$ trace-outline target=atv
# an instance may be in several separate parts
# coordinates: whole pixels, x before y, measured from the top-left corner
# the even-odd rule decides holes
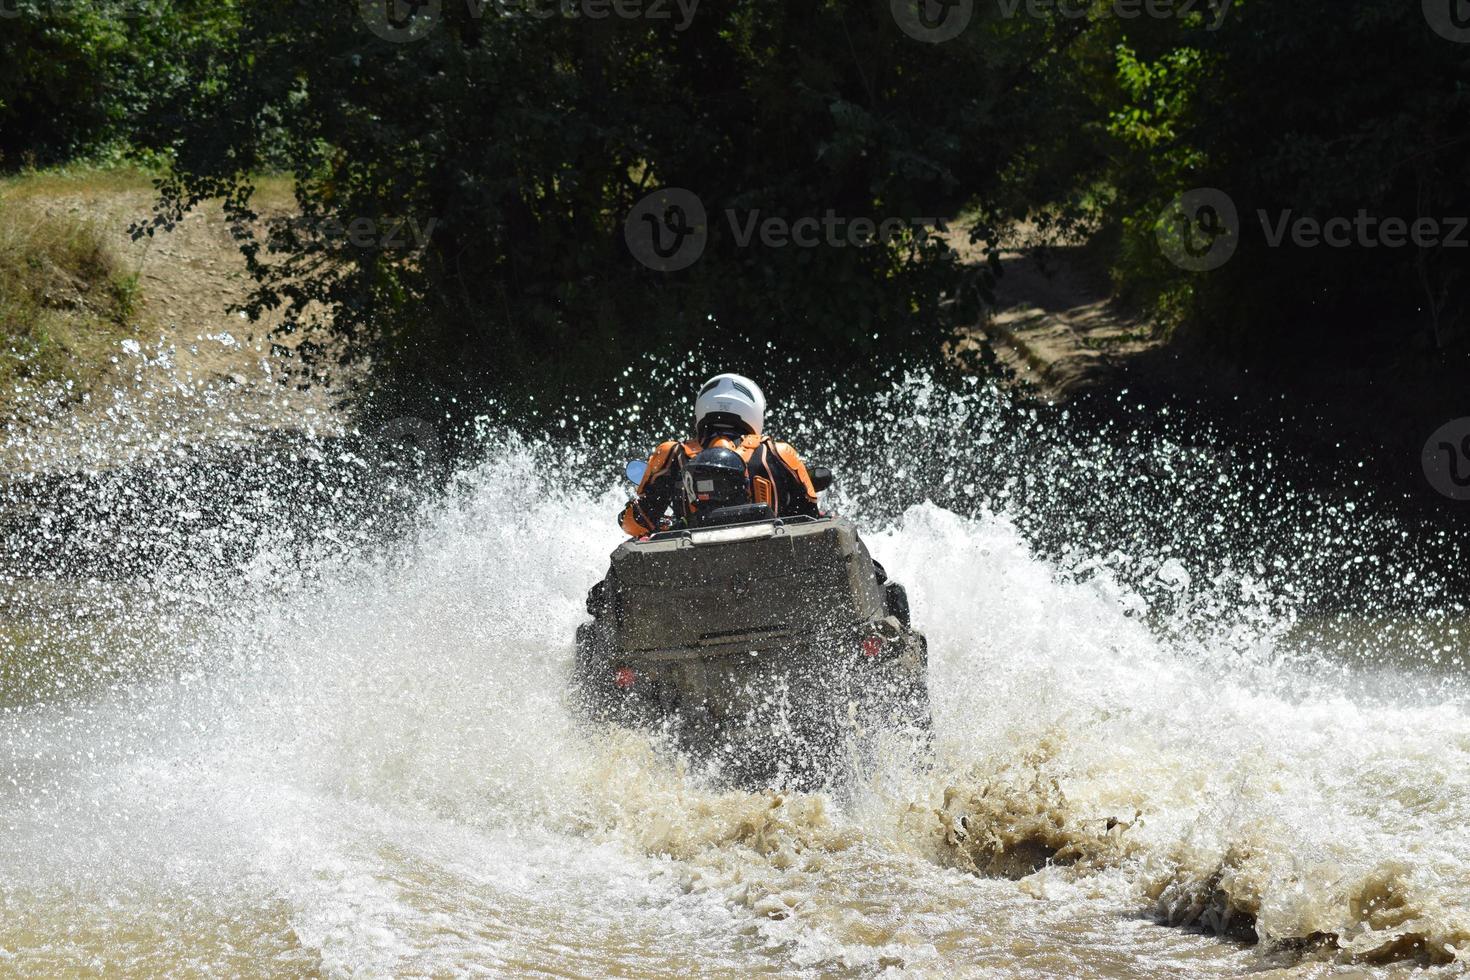
[[[666,730],[681,749],[746,785],[785,781],[802,786],[824,783],[864,752],[879,731],[896,731],[928,737],[927,639],[911,627],[908,594],[872,560],[851,521],[836,516],[776,518],[762,505],[713,511],[696,527],[671,530],[621,544],[612,555],[610,572],[588,595],[587,609],[593,619],[577,628],[573,689],[580,709],[593,720]],[[642,474],[630,463],[630,479]]]

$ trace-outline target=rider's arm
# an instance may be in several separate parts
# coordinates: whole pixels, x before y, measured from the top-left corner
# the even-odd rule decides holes
[[[818,493],[813,484],[807,468],[797,452],[791,445],[783,443],[774,443],[777,453],[789,476],[788,486],[782,488],[783,512],[800,515],[820,516],[818,505]]]
[[[675,440],[660,445],[651,456],[646,473],[638,488],[636,498],[628,504],[620,515],[620,524],[625,533],[634,538],[658,532],[661,520],[672,503],[678,488],[675,481],[674,450],[678,445]]]

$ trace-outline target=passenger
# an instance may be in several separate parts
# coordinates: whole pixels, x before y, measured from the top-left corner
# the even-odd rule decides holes
[[[703,503],[722,506],[732,503],[717,492],[703,492],[692,478],[686,480],[686,472],[694,458],[706,453],[698,468],[710,472],[716,485],[727,472],[746,503],[768,505],[773,516],[819,516],[818,492],[805,465],[793,447],[763,434],[766,400],[759,386],[741,375],[720,374],[705,384],[695,400],[695,438],[663,442],[653,453],[634,500],[621,512],[620,525],[630,536],[639,537],[688,524]],[[729,455],[708,450],[726,450],[738,457],[739,465]]]

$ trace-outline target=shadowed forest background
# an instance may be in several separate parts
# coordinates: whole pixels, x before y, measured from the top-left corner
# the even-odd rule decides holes
[[[1356,437],[1414,455],[1436,425],[1465,411],[1470,250],[1453,247],[1271,247],[1258,216],[1447,218],[1470,214],[1470,46],[1445,36],[1431,3],[1252,0],[1160,6],[1169,16],[1138,15],[1137,5],[980,2],[959,36],[933,44],[906,34],[887,0],[706,3],[665,15],[587,17],[585,6],[441,2],[424,32],[385,38],[368,4],[338,0],[135,0],[87,3],[5,0],[0,15],[0,167],[14,173],[80,165],[142,168],[158,181],[158,210],[138,215],[137,235],[154,234],[206,202],[223,201],[255,281],[246,313],[279,312],[306,357],[369,368],[363,394],[389,406],[496,401],[555,412],[577,397],[590,412],[638,399],[638,376],[698,356],[790,387],[863,386],[909,367],[996,371],[988,353],[953,343],[989,315],[1005,246],[1025,237],[1040,264],[1063,249],[1104,281],[1113,303],[1163,338],[1168,370],[1150,375],[1164,395],[1297,410],[1304,439]],[[693,191],[710,214],[706,251],[686,270],[658,272],[630,255],[623,224],[640,199],[666,186]],[[1240,212],[1239,250],[1227,264],[1201,273],[1178,267],[1160,249],[1156,226],[1173,199],[1197,187],[1225,190]],[[906,232],[862,247],[772,247],[740,242],[727,216],[903,218]],[[11,255],[4,271],[6,347],[36,350],[46,297],[25,295],[35,256]],[[293,216],[261,222],[255,186],[285,175],[295,190]],[[108,282],[90,306],[102,322],[125,314],[131,285]],[[86,280],[90,258],[72,245],[47,254]],[[353,227],[415,230],[405,236],[347,234]],[[7,376],[22,377],[40,361],[21,358]]]

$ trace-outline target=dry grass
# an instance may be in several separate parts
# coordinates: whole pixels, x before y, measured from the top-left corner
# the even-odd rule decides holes
[[[24,197],[6,195],[0,198],[0,420],[11,418],[20,399],[38,396],[48,401],[77,394],[106,369],[120,339],[128,336],[137,305],[137,277],[126,273],[95,223],[72,213],[49,213]]]
[[[27,171],[11,176],[0,177],[0,196],[10,200],[53,199],[61,197],[94,196],[135,192],[153,193],[155,174],[147,170],[124,165],[101,167],[74,165],[39,171]],[[253,178],[256,190],[252,201],[262,209],[294,208],[294,180],[290,175],[266,174]]]
[[[148,190],[152,187],[152,175],[144,170],[126,165],[99,167],[95,166],[73,165],[38,171],[24,171],[0,178],[0,196],[8,200],[24,200],[36,198],[49,198],[80,191],[109,193]]]

